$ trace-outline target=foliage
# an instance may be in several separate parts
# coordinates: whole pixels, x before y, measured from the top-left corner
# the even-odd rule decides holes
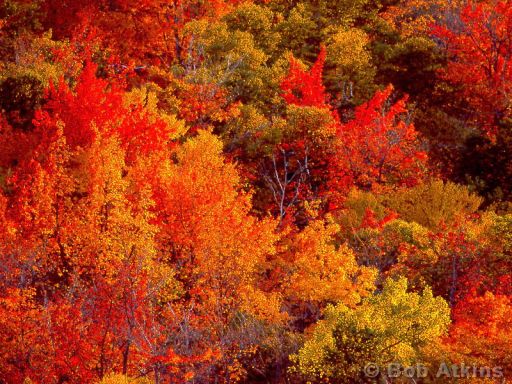
[[[468,215],[476,212],[482,203],[482,199],[478,196],[472,193],[465,187],[449,182],[444,183],[442,180],[433,180],[399,192],[391,194],[385,200],[385,205],[397,213],[402,218],[407,221],[413,221],[425,227],[432,229],[438,228],[440,224],[450,224],[457,220],[459,215]]]
[[[511,368],[509,327],[512,289],[512,144],[510,106],[511,1],[507,0],[380,0],[212,0],[4,0],[0,5],[0,380],[1,384],[226,383],[366,383],[363,366],[374,361],[383,373],[373,381],[407,381],[385,375],[387,363],[438,365],[444,361]]]
[[[511,304],[509,296],[497,295],[487,291],[484,295],[470,295],[454,309],[454,323],[450,331],[449,345],[455,352],[455,359],[463,359],[469,363],[478,364],[491,367],[500,366],[505,373],[509,368],[512,362],[509,355],[511,326],[510,319]]]
[[[355,109],[353,120],[339,127],[338,163],[334,169],[338,183],[345,182],[347,178],[359,188],[370,190],[393,185],[398,186],[403,185],[412,186],[421,180],[425,176],[427,155],[421,148],[417,133],[412,125],[408,120],[405,98],[395,103],[389,103],[394,88],[390,86],[383,91],[378,91],[371,100]]]
[[[355,308],[350,308],[342,304],[328,307],[325,314],[325,319],[320,321],[297,355],[291,356],[296,365],[296,369],[311,380],[331,380],[342,383],[364,380],[363,370],[367,362],[373,362],[383,368],[390,361],[406,365],[421,358],[421,349],[437,337],[444,335],[450,322],[448,306],[443,299],[434,297],[428,288],[420,294],[407,292],[407,279],[402,279],[397,281],[387,280],[382,291],[364,300],[361,305]]]
[[[493,134],[500,121],[508,116],[510,105],[509,95],[511,86],[509,82],[511,70],[510,57],[510,21],[512,17],[509,1],[485,1],[476,3],[470,2],[464,6],[460,13],[460,22],[454,28],[440,27],[434,31],[446,44],[450,60],[445,75],[448,80],[460,86],[462,95],[469,106],[479,112],[474,118],[481,122],[483,131]]]

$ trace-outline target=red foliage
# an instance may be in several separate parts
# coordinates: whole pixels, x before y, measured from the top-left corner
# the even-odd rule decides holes
[[[398,214],[394,212],[390,212],[384,217],[380,220],[376,218],[374,211],[369,208],[366,208],[360,228],[382,229],[386,224],[398,218]]]
[[[462,95],[468,106],[473,117],[481,126],[485,132],[492,134],[501,120],[510,116],[510,95],[512,91],[512,4],[510,0],[469,1],[460,12],[460,22],[452,28],[444,26],[438,26],[434,28],[433,33],[444,41],[450,59],[447,68],[442,73],[446,79],[460,87]]]
[[[503,372],[508,372],[512,366],[512,361],[509,356],[512,348],[512,302],[510,296],[496,295],[488,292],[483,295],[470,295],[463,301],[459,302],[453,311],[454,323],[450,331],[448,342],[456,352],[455,359],[462,359],[467,364],[472,363],[482,366],[495,367],[500,366]]]
[[[182,47],[179,42],[179,34],[185,24],[191,20],[204,18],[209,19],[217,19],[230,10],[240,0],[217,0],[213,1],[189,0],[175,0],[164,2],[157,0],[87,0],[83,1],[67,0],[60,1],[52,0],[43,0],[41,6],[44,13],[43,21],[46,28],[51,28],[58,39],[72,38],[80,44],[89,39],[92,31],[102,46],[102,50],[121,58],[123,64],[150,65],[171,65],[174,60],[180,60]]]
[[[48,94],[48,101],[44,108],[36,116],[34,125],[43,129],[51,129],[58,121],[62,124],[66,141],[73,149],[77,147],[84,148],[90,146],[96,137],[98,131],[107,136],[117,135],[127,151],[127,161],[133,160],[136,153],[146,154],[157,153],[167,147],[170,143],[170,137],[173,132],[171,127],[165,122],[156,116],[151,116],[142,105],[132,104],[128,105],[123,99],[124,92],[119,84],[109,82],[96,76],[96,65],[88,63],[79,77],[73,92],[62,79],[57,86],[51,85]]]
[[[413,125],[408,121],[407,98],[402,99],[395,103],[391,102],[393,87],[389,86],[383,91],[377,92],[371,100],[356,108],[354,119],[345,124],[340,124],[338,136],[338,155],[332,169],[335,182],[334,189],[342,190],[354,184],[364,189],[373,190],[387,186],[398,185],[412,186],[425,176],[427,156],[421,145]]]
[[[322,185],[308,189],[318,191],[324,197],[328,197],[328,209],[335,209],[341,206],[345,195],[354,186],[368,190],[376,191],[395,186],[412,186],[427,175],[427,156],[421,145],[418,135],[409,117],[405,97],[396,102],[392,102],[393,87],[389,85],[385,90],[377,92],[371,100],[356,108],[353,119],[347,123],[341,123],[337,113],[330,105],[322,81],[322,72],[325,60],[325,48],[322,49],[317,60],[309,71],[304,71],[296,60],[292,57],[289,73],[281,83],[284,98],[289,105],[295,105],[304,108],[317,108],[328,112],[331,122],[324,127],[316,127],[306,126],[288,142],[282,143],[281,147],[305,159],[304,150],[306,148],[310,169],[309,174],[322,180]],[[315,142],[315,135],[325,138]],[[290,188],[292,193],[296,192],[295,188]],[[292,160],[297,163],[304,160]]]
[[[326,50],[323,46],[316,61],[309,71],[303,70],[300,63],[293,57],[291,57],[289,71],[287,75],[281,83],[281,88],[283,92],[282,96],[288,104],[293,104],[301,106],[312,106],[322,108],[330,108],[328,104],[328,97],[322,79],[323,70],[326,57]]]

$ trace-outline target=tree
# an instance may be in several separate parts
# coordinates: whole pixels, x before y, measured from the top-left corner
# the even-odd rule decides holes
[[[170,67],[173,63],[182,63],[185,50],[180,41],[180,33],[187,22],[197,19],[205,19],[214,20],[218,18],[239,1],[235,0],[206,2],[195,0],[175,0],[163,3],[155,0],[140,1],[130,0],[117,0],[113,1],[97,0],[90,0],[78,3],[70,0],[60,4],[53,0],[46,0],[41,2],[42,22],[47,29],[52,29],[58,39],[73,38],[82,43],[93,37],[98,39],[99,43],[115,58],[121,60],[121,65],[134,65],[139,66],[154,65]]]
[[[467,187],[449,182],[444,182],[438,179],[432,179],[411,188],[391,193],[383,198],[383,203],[388,207],[397,213],[403,219],[410,222],[415,222],[429,229],[434,230],[440,226],[445,225],[450,225],[457,221],[461,215],[468,216],[476,213],[483,202],[481,197],[471,192]]]
[[[330,189],[334,191],[347,188],[347,179],[360,188],[367,190],[376,190],[387,187],[405,185],[411,186],[419,182],[427,173],[426,165],[427,155],[422,149],[418,135],[409,119],[405,98],[394,103],[390,102],[393,87],[389,86],[383,91],[377,92],[371,100],[356,108],[353,120],[339,126],[336,163],[332,168],[334,182]]]
[[[442,296],[454,307],[470,292],[474,290],[481,295],[487,291],[509,294],[510,288],[508,282],[509,254],[508,247],[509,241],[505,235],[509,224],[509,215],[501,217],[489,212],[480,214],[461,215],[459,219],[449,225],[440,225],[437,230],[431,231],[414,223],[405,223],[400,220],[389,225],[395,227],[394,231],[400,236],[394,240],[397,262],[391,269],[390,274],[408,277],[414,287],[431,286],[435,294]]]
[[[226,162],[222,155],[222,142],[208,131],[199,131],[197,136],[175,150],[175,163],[169,159],[161,164],[157,173],[148,179],[154,187],[155,212],[160,231],[157,237],[162,259],[176,268],[176,277],[187,291],[181,302],[177,303],[172,321],[177,330],[173,338],[177,353],[187,356],[204,354],[208,350],[219,351],[219,359],[210,358],[198,363],[196,374],[205,380],[215,374],[228,380],[230,374],[244,374],[238,362],[240,355],[250,350],[257,342],[249,331],[250,321],[246,322],[241,320],[253,317],[262,321],[278,321],[281,317],[278,296],[260,289],[258,282],[265,270],[266,258],[274,253],[275,223],[271,220],[258,220],[250,215],[250,195],[240,192],[240,180],[234,165]]]
[[[449,60],[448,65],[442,76],[459,87],[461,93],[470,108],[475,112],[472,117],[480,126],[483,131],[489,134],[494,134],[501,121],[510,115],[510,100],[512,65],[510,58],[511,46],[510,38],[512,13],[509,1],[484,1],[482,2],[470,2],[463,7],[459,15],[460,21],[453,28],[442,26],[435,27],[434,32],[445,44]]]
[[[345,111],[349,110],[355,105],[360,104],[368,99],[372,95],[375,90],[374,78],[376,73],[373,63],[373,59],[369,48],[370,44],[370,37],[365,31],[359,28],[350,28],[342,27],[328,35],[326,43],[327,54],[324,81],[336,107],[340,110]]]
[[[385,377],[386,366],[390,361],[406,365],[419,361],[424,347],[437,338],[444,335],[450,322],[448,305],[442,298],[434,297],[428,288],[420,294],[407,291],[407,279],[395,280],[387,280],[381,293],[377,293],[363,300],[362,304],[353,308],[340,304],[328,307],[325,313],[325,319],[318,322],[312,333],[298,353],[292,356],[296,371],[308,380],[331,380],[341,383],[350,383],[364,379],[363,369],[368,362],[373,362],[382,368],[380,376]]]
[[[472,292],[456,306],[453,313],[454,322],[450,330],[450,334],[446,342],[453,354],[454,361],[462,361],[467,365],[474,364],[483,367],[500,367],[503,375],[508,373],[512,363],[509,352],[511,347],[511,335],[512,325],[510,316],[512,307],[510,297],[489,292],[479,295]]]
[[[294,231],[280,241],[279,251],[272,260],[269,279],[265,282],[284,297],[283,303],[297,327],[301,330],[318,320],[326,306],[330,303],[341,303],[351,307],[357,304],[373,290],[377,272],[373,268],[362,267],[357,264],[354,254],[346,244],[336,245],[336,235],[340,228],[334,223],[318,219],[310,222],[302,231]]]
[[[473,191],[485,191],[487,200],[507,199],[512,192],[510,89],[510,0],[381,0],[244,0],[3,0],[0,11],[0,382],[34,384],[151,384],[274,382],[366,382],[363,366],[373,360],[383,372],[375,381],[396,381],[383,370],[391,361],[405,366],[447,361],[510,366],[509,322],[512,290],[512,215],[506,202],[491,206]],[[464,186],[443,179],[452,175]],[[451,166],[437,170],[440,161]]]
[[[282,222],[286,220],[298,222],[302,225],[310,219],[305,211],[305,206],[321,199],[326,185],[325,180],[328,176],[328,157],[333,153],[338,116],[329,106],[322,80],[322,73],[326,52],[323,48],[316,62],[309,71],[304,70],[294,57],[290,57],[290,69],[281,82],[282,97],[286,103],[286,110],[283,118],[274,120],[260,135],[264,157],[259,162],[259,173],[262,174],[265,185],[271,192],[270,197],[274,203],[273,210]]]
[[[392,26],[401,32],[401,34],[407,37],[422,35],[427,36],[430,34],[431,28],[434,23],[447,24],[453,22],[456,17],[455,13],[463,3],[461,0],[453,0],[449,1],[445,0],[425,1],[427,0],[415,0],[412,2],[401,1],[393,2],[390,6],[386,7],[381,15],[385,20],[389,21]]]
[[[486,1],[476,2],[472,1],[465,4],[457,15],[457,22],[446,25],[442,24],[433,29],[434,35],[440,39],[448,57],[447,67],[441,72],[441,77],[455,88],[455,95],[463,100],[462,109],[457,113],[469,126],[477,130],[467,138],[459,165],[455,171],[460,180],[470,180],[482,194],[486,196],[488,201],[508,200],[512,189],[509,181],[511,172],[509,165],[512,151],[510,130],[512,73],[511,54],[512,13],[509,1]]]
[[[323,69],[326,57],[326,50],[323,46],[316,61],[309,71],[305,71],[301,68],[300,64],[295,58],[291,57],[289,71],[285,79],[281,82],[282,96],[288,104],[293,104],[303,106],[312,106],[322,108],[328,108],[327,97],[322,79]]]
[[[135,104],[125,108],[121,89],[106,91],[107,83],[96,78],[93,66],[87,66],[73,93],[63,81],[52,89],[43,110],[37,111],[34,127],[24,132],[8,129],[3,132],[5,140],[13,145],[18,137],[24,142],[24,152],[10,151],[4,162],[12,174],[5,180],[4,197],[7,201],[1,214],[11,230],[3,234],[4,246],[1,262],[10,268],[1,292],[2,299],[10,297],[16,289],[20,292],[15,304],[31,308],[34,319],[28,332],[41,336],[33,340],[33,348],[41,353],[32,355],[29,366],[10,364],[17,348],[2,363],[2,372],[12,372],[6,380],[31,378],[40,382],[57,382],[65,380],[76,382],[90,382],[113,370],[131,371],[133,367],[146,364],[144,353],[154,355],[156,350],[148,348],[149,333],[158,327],[148,321],[153,313],[151,307],[156,297],[172,297],[174,288],[172,269],[155,263],[155,228],[150,224],[152,203],[148,192],[127,169],[145,157],[157,158],[151,151],[165,151],[170,143],[171,125]],[[23,337],[24,328],[6,327],[6,339]],[[162,128],[160,139],[152,139],[145,127],[156,136]],[[143,137],[146,147],[136,140]],[[127,130],[133,123],[138,130]]]

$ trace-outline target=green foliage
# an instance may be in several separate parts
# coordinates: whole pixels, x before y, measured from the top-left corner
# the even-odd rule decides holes
[[[364,300],[360,306],[353,309],[341,304],[328,307],[325,313],[325,318],[318,323],[300,351],[291,358],[295,364],[294,369],[307,379],[316,381],[325,380],[340,383],[353,383],[364,378],[363,371],[365,365],[371,362],[383,368],[391,361],[405,365],[421,361],[422,351],[427,345],[446,333],[450,320],[448,304],[441,298],[434,297],[428,288],[421,293],[407,292],[407,280],[403,278],[397,281],[387,280],[384,285],[383,290]]]
[[[372,51],[374,55],[374,64],[377,69],[377,78],[379,82],[386,81],[391,82],[400,90],[410,95],[414,98],[421,97],[422,105],[429,101],[427,98],[431,95],[436,83],[436,72],[441,66],[442,60],[442,56],[437,52],[435,44],[431,39],[424,37],[411,37],[405,38],[396,34],[394,31],[387,31],[375,39],[372,45]]]
[[[266,53],[271,55],[275,53],[281,41],[281,37],[276,29],[274,20],[276,15],[271,9],[259,5],[248,3],[243,3],[232,12],[226,15],[223,19],[231,30],[236,30],[250,33],[253,37],[256,45]]]
[[[44,88],[41,82],[37,78],[27,75],[23,75],[13,78],[11,77],[4,80],[0,83],[0,92],[3,96],[0,100],[0,110],[7,115],[7,120],[12,127],[19,128],[28,129],[32,120],[34,111],[40,107],[43,97]]]
[[[66,44],[51,41],[51,33],[46,33],[39,37],[20,37],[13,40],[16,58],[16,62],[0,62],[0,68],[4,69],[0,73],[0,112],[4,113],[9,123],[16,128],[28,129],[34,116],[34,111],[40,107],[43,100],[44,92],[51,82],[56,83],[60,76],[64,76],[63,66],[55,61],[53,52]]]
[[[282,43],[280,47],[281,50],[291,50],[297,58],[307,58],[312,62],[316,57],[316,52],[319,40],[317,26],[314,21],[313,12],[302,3],[299,3],[292,9],[288,15],[277,27],[280,34]]]
[[[234,98],[240,97],[244,100],[250,100],[257,97],[265,87],[268,70],[263,67],[268,57],[262,50],[257,48],[252,33],[237,30],[231,31],[225,22],[210,22],[204,20],[190,22],[185,27],[183,34],[189,42],[190,47],[184,74],[190,82],[198,84],[210,84],[226,87]]]
[[[297,6],[314,15],[314,19],[320,28],[324,28],[330,25],[348,26],[368,15],[368,8],[369,0],[340,0],[336,1],[322,0],[309,0],[301,1],[297,3],[284,0],[277,0],[270,3],[271,7],[286,14],[292,12]]]
[[[352,103],[359,104],[369,98],[374,90],[374,85],[375,68],[373,67],[371,54],[368,47],[370,40],[368,34],[361,29],[340,27],[333,30],[328,36],[326,40],[327,52],[327,69],[325,77],[325,81],[327,88],[337,96],[342,104]]]
[[[487,203],[493,202],[501,205],[506,208],[507,202],[510,202],[512,194],[512,167],[509,165],[512,164],[512,118],[507,118],[500,121],[493,139],[485,134],[477,134],[473,131],[469,137],[464,137],[464,142],[463,151],[458,162],[458,166],[455,170],[456,175],[463,181],[472,186],[485,198]]]
[[[501,216],[496,215],[494,218],[493,224],[490,231],[490,243],[501,243],[503,248],[502,248],[504,253],[508,254],[509,257],[512,256],[512,214],[509,214]]]

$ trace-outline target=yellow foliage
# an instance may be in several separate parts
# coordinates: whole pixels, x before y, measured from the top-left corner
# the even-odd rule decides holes
[[[184,252],[184,256],[190,254],[194,261],[191,266],[194,275],[198,280],[198,286],[206,292],[211,290],[213,294],[207,296],[204,302],[211,306],[226,305],[241,305],[247,310],[268,317],[270,313],[275,313],[277,306],[274,298],[269,302],[266,310],[262,310],[262,293],[256,293],[256,282],[267,257],[275,252],[274,245],[277,238],[274,232],[276,224],[273,220],[259,220],[249,215],[251,196],[240,191],[240,180],[234,165],[224,161],[222,154],[222,142],[214,135],[206,131],[200,131],[196,137],[188,141],[175,152],[176,162],[168,162],[161,165],[158,177],[162,191],[163,229],[159,236],[162,241],[171,241]]]
[[[79,264],[86,265],[91,262],[113,278],[117,272],[116,267],[131,259],[137,259],[142,262],[144,267],[148,268],[155,253],[154,237],[156,230],[149,222],[151,215],[150,208],[152,204],[147,195],[141,202],[139,207],[127,198],[131,190],[130,179],[124,175],[125,170],[124,153],[121,148],[118,140],[114,137],[100,137],[91,147],[83,151],[79,158],[82,164],[80,180],[85,183],[89,196],[81,210],[82,218],[76,224],[80,227],[72,229],[82,234],[80,241],[82,245],[82,257],[75,259]]]
[[[366,47],[369,42],[369,38],[365,32],[356,28],[339,29],[331,34],[327,43],[328,61],[335,65],[342,74],[347,74],[357,72],[370,67],[371,56]]]
[[[153,381],[148,378],[131,378],[127,376],[120,374],[112,374],[105,377],[100,381],[99,380],[98,384],[151,384]]]
[[[264,48],[265,52],[275,52],[280,42],[280,36],[273,27],[276,16],[269,8],[248,2],[246,2],[241,4],[232,12],[226,15],[224,19],[231,28],[250,33],[254,36],[255,41],[259,47]]]
[[[52,39],[51,32],[47,32],[39,37],[21,37],[16,40],[14,44],[17,57],[16,63],[2,62],[0,64],[6,66],[0,72],[0,82],[8,77],[19,78],[24,76],[33,78],[39,80],[43,86],[47,87],[51,82],[57,83],[60,77],[70,73],[76,74],[79,64],[74,68],[66,68],[61,64],[51,61],[52,51],[56,49],[63,49],[67,43],[57,42]]]
[[[433,180],[412,188],[388,195],[383,200],[384,205],[398,213],[403,220],[416,222],[421,225],[431,229],[435,228],[442,222],[449,224],[461,216],[475,213],[478,209],[482,202],[482,198],[475,194],[471,193],[467,187],[449,182],[444,182],[440,180]]]
[[[193,83],[210,83],[223,84],[230,83],[236,80],[243,81],[245,86],[258,87],[262,80],[256,76],[251,77],[247,74],[258,69],[268,60],[266,54],[255,46],[253,35],[248,32],[230,30],[225,22],[212,22],[205,20],[200,20],[187,23],[182,34],[189,40],[190,48],[189,62],[198,61],[188,75]]]
[[[408,37],[422,35],[428,35],[431,25],[436,22],[442,21],[445,16],[450,12],[452,12],[465,3],[464,0],[401,0],[395,5],[388,7],[382,16],[391,26],[400,31],[403,36]]]
[[[492,215],[492,224],[490,232],[490,239],[491,245],[493,242],[503,244],[503,250],[506,252],[512,252],[512,214],[508,214],[502,216]]]
[[[338,383],[352,383],[358,378],[366,364],[371,362],[383,367],[391,361],[405,365],[415,363],[421,358],[423,348],[446,333],[450,320],[450,312],[447,303],[440,297],[435,298],[427,287],[421,294],[407,292],[407,280],[403,278],[397,281],[387,280],[384,285],[383,290],[363,300],[362,304],[352,309],[343,304],[328,307],[325,312],[325,318],[318,323],[300,351],[290,358],[296,364],[292,370],[299,372],[306,378],[315,380],[322,379],[332,380]]]
[[[188,128],[185,126],[184,122],[180,120],[174,115],[166,113],[166,112],[158,107],[159,98],[158,97],[158,93],[162,90],[155,85],[152,89],[148,86],[140,88],[133,88],[131,91],[124,94],[124,99],[125,107],[129,107],[133,105],[144,106],[142,112],[145,113],[150,122],[154,122],[158,118],[166,122],[168,126],[173,128],[172,133],[168,140],[176,140],[182,137],[186,133]]]
[[[360,227],[367,211],[370,210],[374,213],[376,218],[380,220],[384,218],[387,213],[387,209],[381,202],[379,197],[371,192],[366,192],[354,188],[350,190],[344,204],[344,209],[340,215],[336,218],[344,231],[351,232]]]
[[[315,22],[313,21],[312,12],[305,3],[298,3],[290,12],[287,18],[280,23],[277,27],[281,36],[281,40],[286,43],[286,47],[294,52],[298,52],[305,53],[304,41],[307,41],[307,39],[317,33]]]
[[[349,306],[354,306],[373,289],[376,272],[372,269],[358,266],[351,250],[344,244],[337,248],[333,242],[333,236],[340,230],[336,224],[327,224],[320,220],[312,222],[294,238],[290,250],[292,267],[292,271],[287,284],[288,295],[305,301],[326,302],[340,301]]]

